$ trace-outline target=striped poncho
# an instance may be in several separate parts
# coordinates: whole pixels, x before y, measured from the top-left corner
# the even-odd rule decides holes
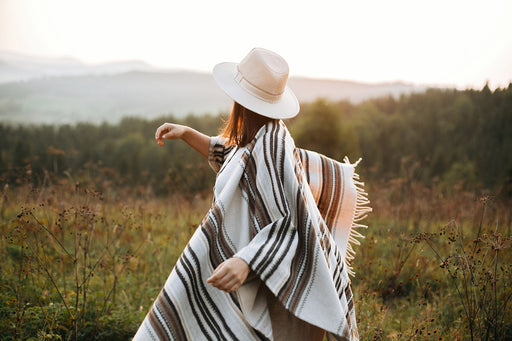
[[[356,221],[371,209],[364,207],[368,202],[354,175],[354,165],[335,161],[316,153],[296,148],[284,123],[269,123],[260,129],[253,141],[243,148],[226,147],[221,138],[211,137],[209,163],[217,173],[212,206],[181,255],[159,295],[135,336],[135,340],[272,340],[272,328],[264,289],[273,293],[289,312],[300,319],[325,330],[328,339],[345,340],[357,340],[358,335],[346,260],[354,255],[349,243],[357,243]],[[233,256],[241,258],[250,266],[252,275],[236,292],[227,293],[207,284],[206,280],[220,263]]]

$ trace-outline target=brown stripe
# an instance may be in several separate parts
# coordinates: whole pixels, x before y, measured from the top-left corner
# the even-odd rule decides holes
[[[338,189],[334,191],[334,195],[329,213],[324,218],[329,229],[332,233],[332,230],[335,225],[339,210],[341,208],[342,186],[342,175],[339,167],[338,167],[331,161],[330,163],[333,170],[334,177],[334,183],[331,183],[332,189]]]
[[[302,230],[298,230],[298,236],[299,240],[297,252],[293,260],[293,270],[298,269],[291,276],[294,280],[286,292],[287,300],[290,295],[293,299],[290,303],[290,308],[292,311],[296,311],[297,307],[304,298],[303,295],[307,293],[306,288],[311,285],[315,262],[315,248],[316,234],[311,222],[308,211],[306,207],[305,198],[301,198],[302,200],[298,205],[297,220],[304,222],[309,220],[311,223]],[[293,293],[292,290],[296,283],[297,286]],[[304,262],[300,268],[299,266],[301,262]],[[303,186],[302,181],[300,181],[300,186]]]
[[[329,163],[325,158],[321,158],[322,173],[322,180],[321,178],[322,187],[321,194],[319,200],[318,207],[321,214],[324,217],[328,216],[328,215],[332,201],[331,202],[332,196],[332,188],[328,185],[331,183],[332,175],[332,170]]]
[[[308,228],[309,227],[305,226],[301,229],[297,228],[297,235],[298,241],[294,256],[292,260],[290,277],[285,285],[281,290],[279,294],[280,297],[283,302],[287,302],[293,295],[296,292],[301,289],[293,290],[298,280],[300,286],[304,281],[299,281],[304,277],[309,278],[311,267],[309,266],[311,254],[307,248],[312,238],[306,238],[312,234],[311,233],[307,234]],[[308,216],[303,204],[299,203],[297,209],[298,207],[295,224],[298,221],[306,221]],[[304,239],[308,239],[309,243],[305,242]],[[304,268],[306,272],[304,275]]]
[[[159,340],[167,340],[168,336],[163,326],[153,310],[156,309],[154,305],[148,315],[149,321],[151,325],[152,329],[157,335]]]
[[[164,288],[157,299],[159,310],[167,323],[168,328],[170,329],[173,336],[177,337],[177,340],[186,340],[187,338],[182,324],[181,323],[182,316],[180,316],[173,303],[171,299],[168,295]]]
[[[347,286],[345,290],[345,295],[347,299],[348,307],[349,311],[351,311],[354,307],[353,297],[351,287],[352,286],[348,285]]]
[[[202,229],[206,236],[208,241],[210,253],[210,260],[213,267],[216,267],[225,260],[231,257],[234,253],[226,238],[224,231],[222,228],[223,218],[222,212],[218,206],[214,205],[208,214],[208,218],[203,222]]]

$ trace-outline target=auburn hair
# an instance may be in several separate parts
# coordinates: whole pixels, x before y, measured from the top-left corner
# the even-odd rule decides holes
[[[228,140],[228,144],[243,147],[247,145],[256,135],[260,128],[267,123],[271,121],[277,121],[277,120],[260,115],[248,109],[236,102],[234,102],[229,118],[222,129],[220,135]]]

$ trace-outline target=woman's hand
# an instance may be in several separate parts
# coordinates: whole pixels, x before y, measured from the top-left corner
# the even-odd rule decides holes
[[[237,257],[233,257],[228,259],[222,263],[215,269],[210,278],[207,279],[207,282],[218,289],[228,292],[232,292],[236,290],[243,284],[247,277],[250,271],[249,267],[245,261]]]
[[[166,139],[172,140],[175,139],[181,139],[188,144],[206,158],[208,158],[210,141],[210,137],[207,136],[187,126],[177,124],[169,123],[165,123],[158,127],[155,133],[155,139],[159,146],[163,146],[163,140]]]
[[[171,140],[172,139],[182,139],[188,127],[176,124],[169,123],[165,123],[157,128],[155,135],[155,140],[160,146],[164,144],[162,140],[167,139]]]

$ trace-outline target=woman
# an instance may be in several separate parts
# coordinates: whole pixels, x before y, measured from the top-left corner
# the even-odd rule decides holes
[[[363,192],[356,188],[352,179],[354,165],[342,164],[315,153],[295,148],[293,141],[281,119],[291,118],[299,112],[299,104],[293,92],[287,87],[288,66],[282,57],[270,51],[256,47],[239,63],[221,63],[214,67],[213,74],[218,85],[235,101],[229,120],[220,137],[209,137],[188,127],[166,123],[157,129],[155,138],[160,146],[165,139],[182,139],[206,158],[217,173],[212,206],[173,269],[165,285],[133,340],[322,340],[324,336],[338,340],[356,340],[358,336],[346,259],[352,255],[348,240],[359,235],[352,230],[354,220],[370,209],[356,206],[367,203]]]

